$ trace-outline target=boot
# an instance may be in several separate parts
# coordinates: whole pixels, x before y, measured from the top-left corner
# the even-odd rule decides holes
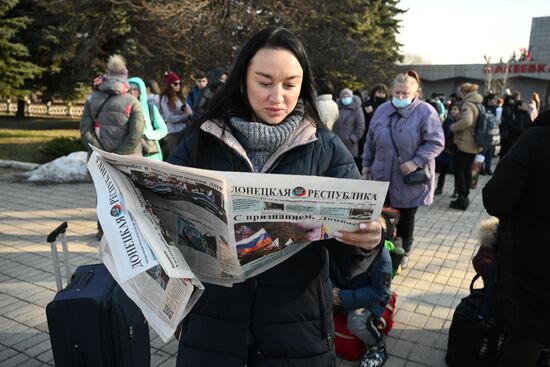
[[[434,195],[441,195],[442,193],[442,188],[438,187],[437,187],[434,192]]]
[[[450,203],[450,207],[454,209],[457,209],[465,211],[468,208],[469,204],[469,200],[467,196],[459,194],[458,198]]]

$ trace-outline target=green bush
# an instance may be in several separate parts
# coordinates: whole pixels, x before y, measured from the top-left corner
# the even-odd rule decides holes
[[[70,137],[60,137],[52,140],[46,143],[40,148],[40,152],[44,158],[45,161],[50,161],[55,159],[69,154],[73,152],[84,151],[84,146],[82,141],[80,138]]]

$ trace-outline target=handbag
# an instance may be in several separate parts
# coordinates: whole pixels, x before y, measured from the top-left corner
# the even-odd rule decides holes
[[[147,139],[146,137],[142,137],[141,139],[142,153],[143,155],[147,155],[159,153],[159,150],[156,141]],[[152,125],[153,123],[154,117],[152,112],[153,108],[152,104],[148,104],[149,110],[149,114],[151,122]]]
[[[142,154],[145,155],[155,154],[159,152],[156,142],[154,140],[150,140],[145,138],[141,138]]]
[[[418,169],[408,174],[403,176],[404,183],[409,185],[413,185],[422,184],[427,182],[431,180],[432,176],[428,165],[425,166],[417,168]],[[391,126],[391,121],[389,127],[391,141],[398,157],[400,162],[402,163],[402,161],[398,150],[393,137],[393,132]]]
[[[470,285],[470,295],[462,299],[454,312],[449,330],[448,345],[445,360],[448,366],[453,367],[471,366],[476,367],[498,367],[503,345],[507,334],[501,326],[499,321],[496,317],[494,309],[494,282],[491,275],[485,288],[479,289],[474,289],[474,284],[480,275],[476,274]]]

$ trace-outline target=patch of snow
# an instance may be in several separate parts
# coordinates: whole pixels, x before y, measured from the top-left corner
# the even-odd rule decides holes
[[[86,166],[87,160],[87,152],[83,151],[72,153],[66,156],[61,157],[40,166],[34,170],[26,173],[27,178],[27,182],[61,183],[72,182],[92,182]]]

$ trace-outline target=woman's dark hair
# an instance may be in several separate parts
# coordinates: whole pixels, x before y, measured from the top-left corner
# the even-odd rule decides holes
[[[332,96],[334,89],[332,82],[329,79],[325,78],[319,78],[315,81],[317,89],[319,95],[331,94]]]
[[[261,48],[287,50],[295,56],[303,70],[302,84],[299,97],[304,105],[304,117],[311,121],[318,127],[325,127],[321,121],[315,104],[314,81],[310,64],[303,45],[295,35],[286,28],[278,27],[269,27],[255,34],[242,48],[225,84],[219,88],[214,96],[208,103],[203,114],[197,117],[190,133],[194,135],[191,148],[192,160],[196,166],[200,156],[201,142],[200,126],[207,120],[220,119],[226,120],[232,116],[239,116],[248,120],[252,119],[253,111],[248,101],[246,89],[246,80],[247,70],[252,59]]]
[[[370,98],[373,100],[374,100],[376,92],[380,92],[380,91],[385,93],[387,100],[390,95],[388,88],[385,84],[379,84],[375,85],[371,92]]]
[[[305,110],[304,117],[314,121],[317,125],[322,126],[315,104],[313,77],[309,61],[303,46],[297,37],[287,29],[279,27],[270,27],[255,34],[242,48],[238,56],[233,69],[230,73],[226,83],[218,91],[207,106],[204,114],[198,118],[196,125],[200,127],[202,123],[210,119],[225,118],[235,114],[248,119],[252,117],[253,112],[247,98],[246,87],[246,76],[248,67],[252,59],[260,49],[266,48],[271,49],[281,49],[290,51],[297,59],[303,70],[303,76],[300,94]]]

